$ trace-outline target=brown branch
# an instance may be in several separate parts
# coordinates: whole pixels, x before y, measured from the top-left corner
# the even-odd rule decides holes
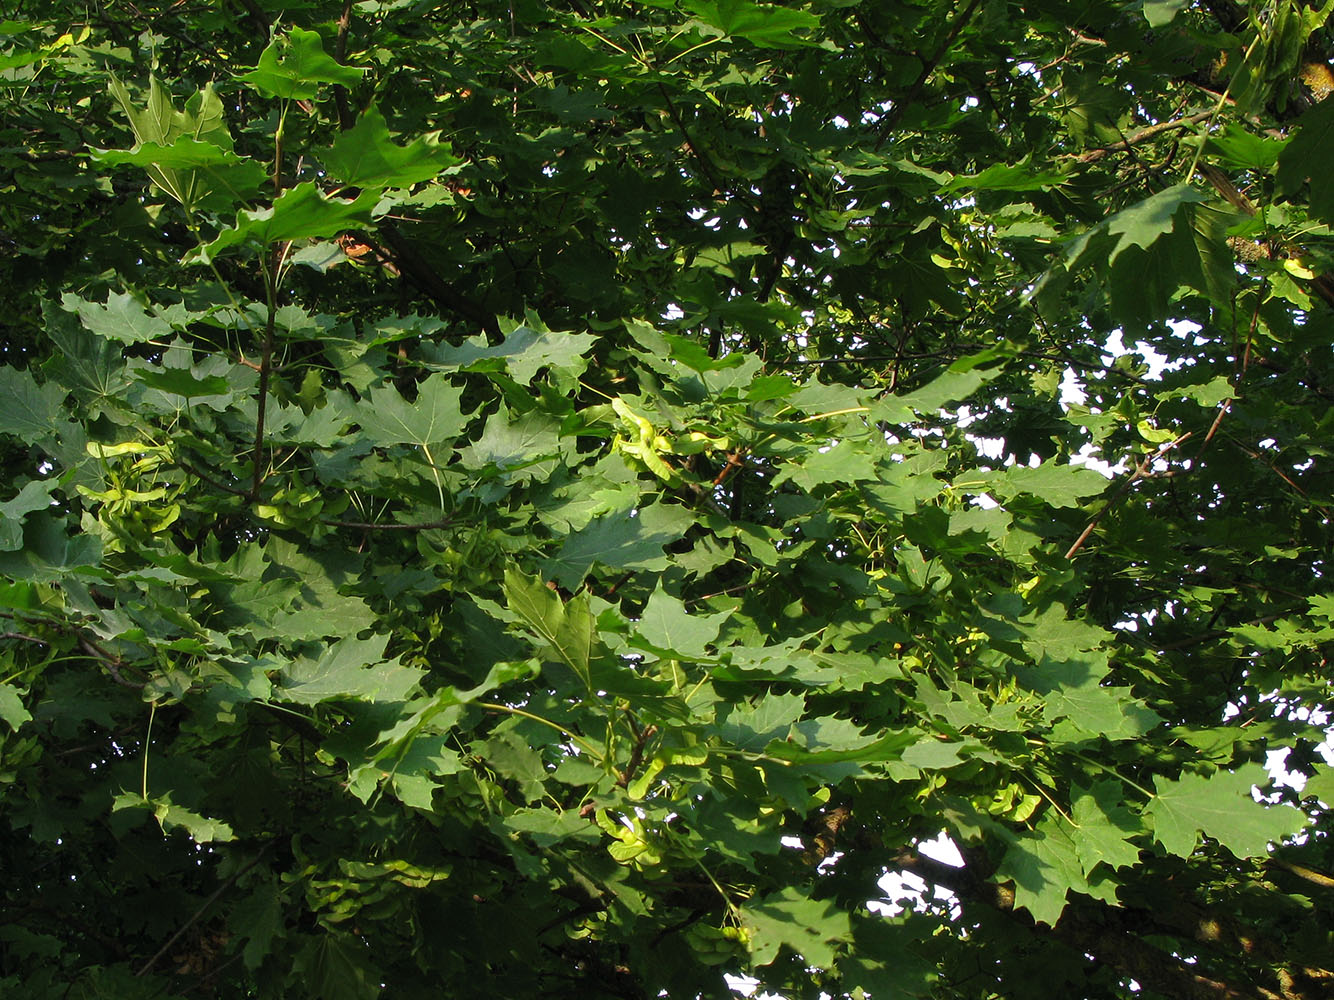
[[[851,808],[846,805],[840,805],[817,817],[820,821],[819,826],[812,838],[812,844],[803,852],[803,860],[813,867],[817,867],[827,858],[835,852],[839,832],[851,817]]]
[[[1211,631],[1161,646],[1150,644],[1159,652],[1175,651],[1204,643],[1231,634],[1231,628],[1209,630]],[[1284,618],[1291,614],[1297,613],[1295,608],[1293,611],[1270,615],[1250,620],[1240,624],[1245,625],[1266,625]]]
[[[889,137],[893,127],[901,116],[903,110],[914,105],[927,81],[943,59],[980,4],[980,0],[970,0],[968,6],[958,13],[951,24],[941,44],[933,55],[924,61],[922,69],[904,97],[894,101],[892,109],[881,125],[881,134],[873,151],[878,152]]]
[[[144,977],[156,963],[188,929],[196,923],[214,902],[262,859],[272,844],[265,845],[252,860],[235,872],[218,887],[135,974],[136,977]]]
[[[78,640],[81,646],[87,653],[106,667],[113,680],[119,685],[137,690],[141,690],[145,687],[145,683],[138,683],[128,680],[120,673],[121,659],[108,651],[95,642],[79,634]],[[70,630],[78,634],[76,629],[70,626]]]
[[[1272,857],[1268,859],[1270,864],[1277,866],[1322,888],[1334,890],[1334,877],[1304,866]]]
[[[1208,164],[1203,164],[1198,167],[1199,171],[1222,198],[1240,211],[1249,216],[1255,215],[1257,210],[1253,203],[1240,192],[1220,169]],[[1326,273],[1309,280],[1309,288],[1328,305],[1334,308],[1334,280]],[[1256,246],[1271,257],[1278,253],[1291,256],[1295,250],[1297,257],[1301,256],[1301,247],[1263,243]]]
[[[320,523],[332,526],[365,530],[394,531],[392,530],[410,531],[425,530],[451,527],[460,523],[460,519],[454,518],[443,518],[432,521],[411,523],[384,523],[340,520],[334,519],[321,519]]]
[[[275,333],[276,311],[276,277],[278,264],[276,256],[266,268],[266,279],[268,306],[259,376],[256,424],[253,452],[252,482],[248,496],[252,503],[258,502],[262,485],[264,429]]]
[[[341,64],[345,62],[348,35],[351,21],[352,0],[345,0],[337,25],[337,32],[334,57],[337,62]],[[336,84],[333,89],[337,114],[340,128],[345,131],[350,129],[353,125],[346,88],[340,84]]]
[[[715,194],[723,193],[725,190],[712,163],[702,152],[693,140],[682,119],[665,85],[659,82],[658,88],[666,104],[669,115],[682,137],[687,147],[698,162],[707,180],[713,188]]]
[[[444,309],[480,326],[488,335],[498,340],[502,335],[496,318],[476,303],[462,296],[447,284],[435,269],[392,220],[385,219],[379,225],[380,236],[392,252],[393,259],[405,277]]]
[[[891,354],[832,356],[809,359],[797,359],[765,361],[768,367],[781,369],[830,364],[893,363],[915,360],[952,360],[986,349],[987,345],[977,344],[961,344],[956,349],[928,352],[907,352]],[[1012,355],[1019,358],[1062,362],[1074,368],[1101,371],[1139,382],[1146,381],[1114,366],[1074,359],[1065,354],[1058,354],[1033,351],[1012,351]]]
[[[255,0],[238,0],[239,5],[246,10],[255,27],[261,43],[267,43],[270,35],[270,24],[266,15]]]
[[[192,464],[179,459],[175,462],[179,466],[215,488],[237,496],[246,497],[250,495],[248,490],[228,485],[217,480],[204,473]]]
[[[967,868],[956,868],[904,848],[892,858],[891,866],[917,875],[928,882],[948,889],[964,901],[979,903],[1022,920],[1036,936],[1052,938],[1131,977],[1150,990],[1168,996],[1200,1000],[1283,1000],[1282,994],[1260,987],[1248,986],[1244,989],[1205,975],[1198,965],[1188,965],[1168,952],[1144,940],[1143,931],[1154,922],[1147,913],[1119,914],[1108,907],[1097,908],[1096,916],[1071,903],[1053,928],[1030,922],[1015,910],[1014,890],[979,878]]]
[[[1175,120],[1153,124],[1131,134],[1121,141],[1107,146],[1093,149],[1073,157],[1081,164],[1093,163],[1113,153],[1128,150],[1165,132],[1188,127],[1206,120],[1212,115],[1213,111],[1204,111]]]
[[[1215,18],[1224,32],[1231,33],[1236,31],[1246,23],[1247,16],[1244,10],[1232,0],[1203,0],[1203,5]]]
[[[1187,432],[1144,458],[1105,503],[1099,511],[1089,522],[1065,555],[1066,560],[1072,559],[1083,546],[1101,519],[1115,503],[1125,495],[1133,484],[1141,479],[1153,478],[1152,463],[1191,437],[1193,432]]]
[[[728,477],[736,470],[744,466],[743,452],[728,452],[727,462],[722,469],[717,475],[713,481],[713,486],[717,487],[723,484]]]
[[[49,641],[44,639],[21,632],[11,631],[0,633],[0,640],[9,639],[29,642],[30,643],[44,645],[50,645]]]
[[[624,788],[632,781],[642,762],[647,743],[658,731],[658,726],[650,724],[637,732],[635,742],[625,768],[617,778],[617,784]],[[630,722],[633,731],[634,725],[633,718]]]

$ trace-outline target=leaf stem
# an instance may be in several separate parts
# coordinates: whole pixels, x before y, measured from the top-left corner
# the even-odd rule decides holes
[[[252,481],[249,496],[251,503],[258,503],[262,482],[262,460],[267,400],[271,371],[277,307],[276,300],[276,274],[279,264],[276,258],[264,265],[264,275],[267,311],[259,374],[256,425],[253,452]]]
[[[577,744],[601,764],[603,756],[594,745],[566,728],[553,721],[526,710],[497,703],[477,701],[472,703],[483,709],[521,716],[545,725],[557,730]]]
[[[150,713],[141,756],[142,760],[141,773],[141,797],[143,801],[148,802],[147,788],[148,784],[148,752],[151,741],[151,735],[156,709],[156,699],[150,703]]]
[[[427,444],[422,443],[421,447],[430,467],[437,489],[440,507],[442,514],[445,510],[445,505],[442,484],[438,469],[434,459]]]
[[[1096,760],[1075,751],[1071,755],[1083,762],[1092,766],[1115,778],[1144,795],[1151,800],[1157,798],[1157,794],[1134,781],[1124,776],[1114,769]]]

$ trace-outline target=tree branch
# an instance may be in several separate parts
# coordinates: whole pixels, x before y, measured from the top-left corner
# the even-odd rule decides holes
[[[1187,432],[1144,458],[1105,503],[1099,511],[1089,522],[1065,555],[1066,560],[1072,559],[1083,546],[1101,519],[1113,505],[1123,497],[1134,483],[1141,479],[1153,477],[1152,463],[1191,437],[1193,432]]]
[[[1200,1000],[1296,1000],[1256,985],[1243,988],[1204,975],[1198,966],[1184,964],[1179,958],[1143,940],[1144,914],[1117,916],[1108,908],[1101,908],[1095,917],[1081,912],[1071,903],[1053,928],[1022,920],[1035,935],[1049,937],[1112,967],[1150,990],[1168,996]],[[964,900],[981,904],[1021,919],[1014,907],[1014,890],[976,878],[969,869],[953,867],[904,848],[895,855],[889,864],[950,890]]]
[[[332,526],[364,530],[391,531],[395,530],[410,531],[425,530],[451,527],[462,522],[457,518],[443,518],[431,521],[411,523],[384,523],[330,519],[321,519],[320,523]]]
[[[893,128],[901,116],[902,110],[915,104],[923,88],[980,4],[980,0],[970,0],[969,4],[955,16],[941,44],[930,58],[925,60],[921,71],[902,99],[894,101],[891,111],[880,125],[881,134],[874,149],[878,153],[889,137]]]
[[[257,409],[252,465],[252,481],[248,497],[251,503],[258,502],[262,485],[264,433],[267,401],[271,372],[276,320],[276,294],[277,258],[266,266],[266,296],[268,304],[259,374]]]
[[[1212,115],[1212,111],[1205,111],[1171,121],[1153,124],[1130,135],[1120,142],[1090,150],[1075,157],[1079,163],[1084,164],[1096,162],[1113,153],[1128,150],[1165,132],[1188,127],[1206,120]]]
[[[725,190],[710,160],[703,154],[690,135],[665,85],[659,82],[658,88],[666,104],[669,115],[682,137],[687,147],[699,164],[707,180],[712,187],[715,194],[724,192]]]
[[[642,762],[647,743],[658,731],[658,727],[651,724],[635,732],[636,739],[626,766],[617,779],[617,784],[621,787],[627,787],[634,777]],[[634,722],[631,717],[630,723],[632,730],[634,730]]]
[[[380,223],[379,232],[384,242],[391,250],[396,263],[405,277],[431,298],[440,307],[478,325],[490,336],[499,341],[501,334],[496,318],[476,303],[462,296],[447,284],[411,241],[404,235],[395,222],[387,219]]]
[[[348,35],[350,27],[352,0],[345,0],[337,25],[337,32],[334,57],[337,62],[341,64],[345,62]],[[354,125],[348,103],[347,89],[342,84],[336,84],[333,89],[337,114],[340,128],[345,131]]]
[[[214,902],[262,859],[272,845],[270,842],[264,846],[253,859],[235,872],[217,888],[135,974],[136,978],[145,976],[157,962],[188,929],[196,923]]]

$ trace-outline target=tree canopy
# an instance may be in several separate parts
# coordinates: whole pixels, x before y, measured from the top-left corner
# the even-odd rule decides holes
[[[17,2],[0,23],[0,281],[0,915],[0,989],[16,999],[728,997],[738,975],[781,997],[1312,999],[1334,992],[1334,763],[1321,750],[1330,699],[1334,217],[1331,5],[1279,0],[805,0],[571,0],[182,0]],[[959,848],[955,865],[924,847],[943,833]],[[923,879],[925,899],[903,899],[897,875]]]

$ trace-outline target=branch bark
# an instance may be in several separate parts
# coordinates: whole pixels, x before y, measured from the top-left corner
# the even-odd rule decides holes
[[[498,340],[502,336],[496,318],[476,303],[461,295],[448,285],[434,268],[392,220],[385,220],[379,224],[379,234],[392,253],[396,263],[403,275],[442,308],[480,326],[489,336]]]
[[[891,859],[891,866],[917,875],[928,882],[949,889],[964,902],[983,905],[1021,920],[1035,935],[1056,940],[1117,970],[1153,992],[1185,1000],[1317,1000],[1318,994],[1303,990],[1291,972],[1281,978],[1287,980],[1279,992],[1256,984],[1237,984],[1206,974],[1199,964],[1189,963],[1145,940],[1143,935],[1155,932],[1192,939],[1207,944],[1229,946],[1215,921],[1187,906],[1174,915],[1187,914],[1191,919],[1174,921],[1194,926],[1174,926],[1163,918],[1163,911],[1081,907],[1071,903],[1053,928],[1038,924],[1014,909],[1014,893],[1008,886],[998,885],[977,877],[969,868],[956,868],[904,848]],[[1323,970],[1300,970],[1310,982],[1317,982]]]
[[[1214,112],[1204,111],[1186,117],[1148,126],[1132,134],[1121,141],[1107,146],[1090,150],[1076,157],[1079,163],[1084,164],[1096,162],[1113,153],[1128,150],[1165,132],[1185,128],[1209,119]]]

